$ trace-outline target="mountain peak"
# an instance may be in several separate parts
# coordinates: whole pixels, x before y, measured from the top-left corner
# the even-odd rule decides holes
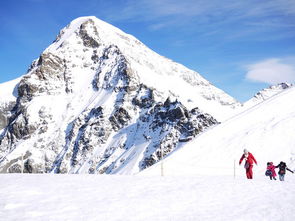
[[[106,48],[108,48],[112,45],[117,47],[121,54],[125,58],[128,68],[133,70],[134,75],[138,76],[140,83],[156,89],[162,93],[165,98],[172,95],[181,96],[183,101],[186,100],[186,104],[193,108],[196,100],[204,100],[203,104],[201,108],[207,112],[214,109],[218,119],[222,120],[229,116],[220,116],[224,115],[214,107],[214,103],[222,104],[223,107],[228,107],[232,110],[235,107],[240,105],[237,101],[221,90],[215,87],[198,73],[189,69],[158,54],[151,50],[136,38],[105,22],[93,16],[87,16],[78,18],[72,21],[66,28],[62,29],[55,42],[44,51],[49,52],[58,56],[67,61],[72,61],[75,56],[75,65],[90,66],[93,62],[93,58],[98,58],[104,53]],[[187,93],[182,89],[189,87],[193,92],[196,99],[192,99],[191,93]],[[90,68],[96,69],[95,66]]]
[[[82,39],[86,37],[87,38],[95,38],[103,43],[107,44],[111,44],[117,42],[118,42],[118,37],[122,42],[122,38],[130,41],[130,38],[136,39],[135,38],[125,33],[124,32],[108,23],[101,20],[94,16],[87,16],[81,17],[75,19],[68,25],[60,31],[53,45],[49,46],[50,50],[55,50],[59,47],[65,42],[63,41],[69,40],[74,35],[80,36]],[[94,47],[98,47],[97,43],[96,45],[91,45]],[[90,46],[87,43],[86,46]]]

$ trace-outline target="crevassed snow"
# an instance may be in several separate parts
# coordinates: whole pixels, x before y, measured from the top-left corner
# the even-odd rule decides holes
[[[243,166],[238,167],[238,162],[245,147],[252,153],[258,162],[258,166],[254,165],[254,177],[264,174],[267,162],[272,161],[276,165],[281,161],[285,161],[291,170],[295,170],[295,141],[294,137],[295,129],[295,102],[293,102],[295,95],[295,88],[292,87],[269,99],[251,108],[203,133],[199,136],[164,160],[164,164],[165,174],[173,175],[196,174],[217,174],[224,175],[235,174],[245,176]],[[160,164],[156,164],[141,173],[145,174],[160,174]]]
[[[0,220],[29,221],[47,221],[51,220],[58,221],[95,221],[99,220],[114,221],[126,220],[131,221],[148,221],[152,220],[171,221],[194,221],[198,220],[231,221],[257,220],[290,221],[295,220],[295,190],[294,186],[295,176],[287,176],[285,182],[271,181],[265,177],[260,177],[253,180],[247,180],[242,177],[233,178],[232,176],[166,176],[162,177],[156,176],[151,177],[147,176],[89,175],[32,175],[9,174],[0,176]]]

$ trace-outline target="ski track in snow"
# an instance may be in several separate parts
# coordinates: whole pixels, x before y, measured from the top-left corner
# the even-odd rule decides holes
[[[274,221],[278,220],[291,221],[295,219],[295,190],[294,186],[295,176],[288,173],[285,182],[271,181],[263,175],[258,175],[254,180],[248,180],[243,177],[223,176],[129,176],[107,175],[50,175],[12,174],[0,175],[1,180],[0,187],[0,220],[42,221],[51,220],[57,221],[62,220],[111,220],[134,220],[138,221],[151,220],[224,220],[270,220]]]

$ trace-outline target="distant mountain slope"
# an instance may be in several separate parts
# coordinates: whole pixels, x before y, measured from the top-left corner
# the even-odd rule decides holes
[[[289,88],[293,86],[292,84],[286,83],[279,83],[281,84],[273,85],[258,92],[254,95],[255,96],[243,104],[244,107],[248,108],[253,106],[275,95],[283,91],[284,90]]]
[[[221,90],[215,87],[197,73],[185,67],[159,55],[149,49],[134,37],[94,17],[81,17],[71,22],[68,26],[61,30],[55,41],[32,63],[27,74],[15,82],[15,87],[9,87],[8,92],[13,88],[18,92],[0,107],[6,112],[1,116],[0,141],[0,172],[21,172],[22,155],[25,166],[25,172],[86,173],[135,173],[159,161],[162,149],[164,156],[177,149],[183,142],[187,142],[210,126],[214,125],[230,116],[241,104]],[[1,92],[6,88],[2,85]]]
[[[295,141],[294,137],[295,127],[295,104],[294,100],[295,94],[295,88],[291,87],[230,119],[198,136],[191,142],[184,146],[164,161],[164,170],[166,175],[203,174],[234,174],[234,164],[236,168],[236,174],[244,175],[244,170],[243,166],[238,167],[238,161],[243,153],[243,149],[246,148],[255,156],[258,162],[258,167],[254,165],[254,176],[264,176],[267,161],[271,161],[277,164],[281,161],[285,161],[291,169],[295,170]],[[160,174],[160,165],[158,164],[141,173],[145,174]]]

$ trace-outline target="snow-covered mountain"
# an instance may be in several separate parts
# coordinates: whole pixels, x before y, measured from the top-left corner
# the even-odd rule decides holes
[[[249,108],[279,93],[286,89],[287,89],[293,86],[292,84],[288,83],[280,83],[280,84],[269,86],[269,87],[262,90],[256,93],[250,100],[246,101],[243,105],[245,108]]]
[[[169,175],[190,175],[194,174],[231,175],[235,174],[245,176],[243,166],[238,166],[239,160],[243,153],[244,148],[248,149],[254,156],[258,162],[258,166],[254,165],[254,176],[264,176],[267,162],[274,162],[275,166],[281,161],[285,161],[290,169],[295,170],[295,141],[294,137],[295,129],[295,104],[294,100],[295,94],[295,87],[289,87],[283,91],[218,125],[197,136],[194,140],[186,145],[168,158],[164,159],[164,174]],[[160,165],[157,164],[140,173],[147,174],[160,174]]]
[[[81,17],[71,22],[68,26],[61,30],[55,41],[31,65],[26,75],[18,79],[0,85],[0,172],[20,172],[23,160],[26,172],[87,173],[135,173],[153,164],[176,149],[210,126],[215,125],[232,115],[241,104],[221,90],[215,87],[197,73],[155,53],[134,37],[94,17]]]

